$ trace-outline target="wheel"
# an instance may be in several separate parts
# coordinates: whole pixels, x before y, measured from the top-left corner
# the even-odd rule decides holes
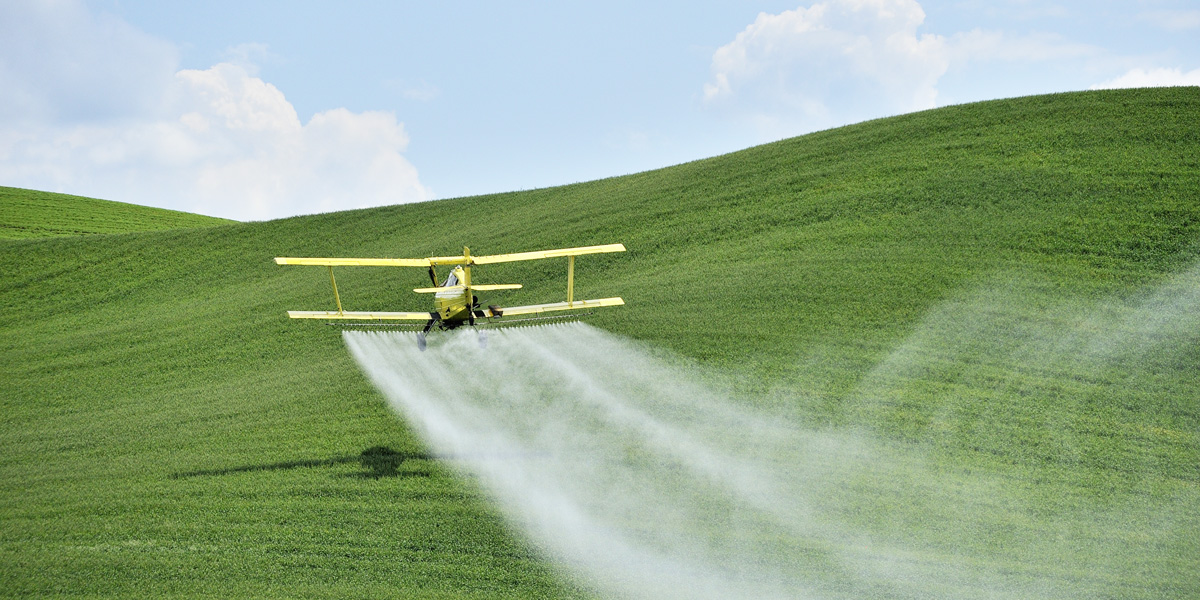
[[[418,332],[417,337],[417,345],[419,350],[423,352],[425,351],[427,346],[426,337],[424,332]]]
[[[478,339],[479,345],[481,349],[486,349],[487,345],[487,335],[486,331],[480,330],[478,332]]]

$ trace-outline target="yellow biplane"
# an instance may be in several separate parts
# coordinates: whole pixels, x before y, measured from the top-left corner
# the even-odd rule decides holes
[[[480,319],[493,324],[512,323],[512,317],[537,315],[560,311],[572,311],[624,305],[623,298],[617,297],[589,300],[574,300],[574,257],[582,255],[626,251],[622,244],[604,245],[474,257],[466,246],[461,256],[433,257],[414,259],[372,258],[305,258],[275,257],[275,263],[282,265],[311,265],[328,267],[337,311],[288,311],[289,317],[297,319],[317,319],[351,321],[425,321],[424,327],[418,334],[418,346],[423,351],[426,346],[426,335],[432,328],[451,329],[464,325],[475,326]],[[434,294],[435,310],[428,312],[406,312],[348,311],[343,308],[333,271],[334,266],[390,266],[427,268],[433,287],[415,288],[413,292]],[[472,282],[471,267],[475,265],[554,258],[567,257],[567,301],[545,304],[505,307],[492,305],[482,308],[474,292],[520,289],[521,284],[476,284]],[[449,276],[439,284],[435,267],[452,266]],[[481,330],[480,343],[485,343],[486,338]]]

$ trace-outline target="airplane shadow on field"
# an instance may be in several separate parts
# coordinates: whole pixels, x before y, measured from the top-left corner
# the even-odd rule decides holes
[[[272,463],[240,466],[221,469],[199,470],[172,474],[170,478],[175,479],[206,476],[215,476],[258,471],[267,471],[323,467],[357,462],[362,466],[362,470],[346,476],[367,479],[376,479],[398,477],[429,477],[431,473],[426,464],[417,469],[400,470],[405,461],[430,461],[439,458],[431,454],[412,452],[400,452],[385,446],[376,446],[367,449],[356,455],[345,455],[322,459],[287,461]]]

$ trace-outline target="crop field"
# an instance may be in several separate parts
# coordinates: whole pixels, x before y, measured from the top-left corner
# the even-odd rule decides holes
[[[108,234],[184,228],[193,228],[236,223],[229,220],[176,211],[141,206],[125,203],[0,186],[0,239],[22,239],[93,234]]]
[[[1191,598],[1200,596],[1200,287],[1200,89],[1168,88],[1055,94],[955,106],[833,129],[670,168],[563,187],[206,228],[146,213],[162,230],[0,240],[0,534],[0,595],[501,598],[681,597],[950,598]],[[286,318],[285,310],[333,307],[325,270],[274,265],[272,256],[419,256],[498,253],[621,242],[629,252],[578,259],[575,297],[623,296],[627,306],[598,311],[583,324],[497,334],[485,350],[446,335],[419,356],[403,334],[378,338]],[[420,269],[342,268],[337,279],[347,310],[421,310],[428,298],[408,291],[429,282]],[[478,282],[525,284],[484,301],[521,304],[562,300],[566,265],[538,260],[481,267]],[[495,453],[480,461],[431,427],[427,407],[458,407],[462,430],[489,434],[531,431],[514,454]],[[562,445],[530,428],[549,423],[575,428],[617,402],[656,423],[641,443],[632,439],[645,423],[626,421],[626,429],[562,429],[581,443]],[[575,521],[558,521],[533,499],[574,499]],[[5,211],[26,232],[38,227],[34,210]],[[45,194],[2,187],[5,207]],[[103,232],[56,222],[46,230]],[[539,414],[513,408],[537,400]],[[651,548],[624,556],[613,547]]]

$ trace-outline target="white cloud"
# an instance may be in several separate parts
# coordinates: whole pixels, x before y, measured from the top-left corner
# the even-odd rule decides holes
[[[240,209],[247,218],[262,218],[285,213],[316,212],[425,200],[433,196],[419,181],[416,170],[402,155],[410,138],[392,113],[375,111],[354,113],[342,108],[318,113],[302,126],[293,107],[279,90],[233,65],[221,63],[206,71],[180,71],[178,86],[183,103],[178,122],[171,124],[182,152],[187,154],[187,176],[194,180],[194,189],[187,193],[196,203],[222,203],[224,198],[241,198],[234,204],[224,202],[224,213]]]
[[[809,6],[777,14],[764,13],[712,56],[710,80],[703,87],[706,107],[724,110],[746,121],[768,140],[867,119],[932,108],[939,103],[939,84],[948,73],[972,72],[969,78],[1000,82],[996,89],[1010,89],[1017,93],[1033,93],[1015,73],[1046,72],[1051,66],[1062,70],[1081,69],[1102,60],[1107,51],[1094,45],[1074,41],[1058,33],[1034,31],[1016,34],[1010,31],[976,29],[942,35],[918,33],[927,16],[916,0],[823,0]],[[1039,13],[1063,14],[1062,7],[1030,6]]]
[[[916,34],[926,15],[914,0],[829,0],[776,15],[763,13],[733,40],[713,53],[712,78],[704,87],[705,102],[710,106],[732,105],[757,107],[750,119],[765,128],[767,137],[779,137],[862,119],[934,107],[937,98],[936,82],[948,67],[943,37]]]
[[[1153,87],[1194,86],[1200,86],[1200,68],[1185,72],[1180,69],[1158,68],[1149,69],[1135,68],[1118,77],[1095,85],[1090,89],[1107,89]]]
[[[421,184],[416,170],[402,155],[410,139],[392,113],[372,111],[354,113],[342,108],[321,112],[302,124],[293,106],[278,89],[254,75],[252,66],[224,62],[203,70],[176,70],[174,54],[165,62],[160,58],[169,46],[112,19],[90,17],[73,3],[48,4],[16,16],[43,34],[25,36],[26,55],[0,65],[0,105],[0,184],[86,195],[241,219],[259,219],[431,199],[431,191]],[[12,7],[0,9],[0,23],[13,30]],[[265,48],[246,45],[237,52],[242,59]],[[80,59],[96,69],[85,73],[70,66]],[[53,75],[43,80],[30,76],[41,69]],[[62,45],[57,53],[43,46]]]

